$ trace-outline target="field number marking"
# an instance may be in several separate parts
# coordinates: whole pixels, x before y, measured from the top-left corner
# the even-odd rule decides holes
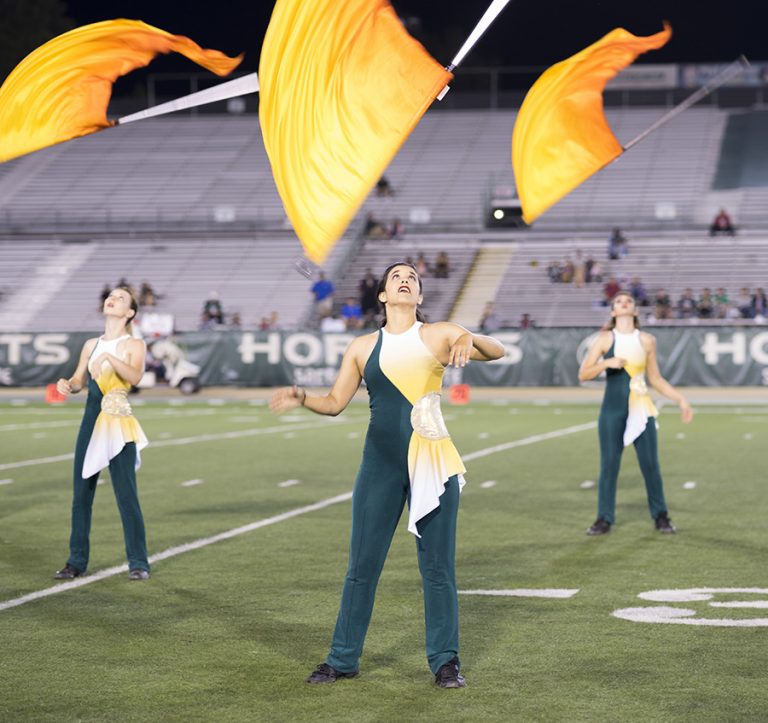
[[[623,608],[612,612],[615,617],[633,622],[664,624],[674,624],[719,627],[768,627],[768,619],[759,617],[734,619],[698,617],[696,610],[683,607],[673,607],[666,605],[656,606]],[[710,602],[718,594],[738,594],[768,596],[768,588],[733,587],[735,588],[697,588],[673,590],[655,590],[638,594],[639,599],[657,602],[707,602],[709,607],[717,609],[768,609],[768,599],[717,602]]]

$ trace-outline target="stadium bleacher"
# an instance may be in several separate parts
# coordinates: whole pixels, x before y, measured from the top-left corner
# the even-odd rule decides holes
[[[601,260],[607,273],[641,277],[651,292],[663,285],[675,299],[683,287],[725,286],[732,295],[742,286],[763,286],[768,276],[761,262],[768,237],[768,188],[713,188],[730,113],[712,106],[700,106],[681,114],[558,203],[529,229],[491,230],[484,228],[491,190],[498,185],[514,186],[509,151],[514,111],[444,111],[428,113],[386,171],[395,195],[383,198],[371,195],[325,269],[337,285],[337,303],[352,294],[366,267],[378,274],[393,259],[446,250],[455,268],[448,280],[428,279],[425,310],[431,318],[453,318],[471,326],[485,302],[495,298],[501,321],[514,325],[522,312],[530,313],[539,324],[593,324],[603,319],[597,284],[580,289],[548,282],[544,269],[551,258],[564,258],[578,249]],[[295,328],[311,321],[311,283],[294,270],[301,246],[288,228],[261,140],[257,119],[252,116],[169,117],[109,130],[27,156],[4,166],[0,178],[0,329],[86,329],[98,324],[97,304],[100,287],[124,276],[137,285],[145,279],[162,295],[158,309],[173,314],[180,330],[197,329],[204,297],[217,290],[228,313],[238,312],[245,327],[254,328],[261,317],[276,310],[284,327]],[[608,119],[621,142],[629,141],[664,113],[660,108],[609,108]],[[360,241],[361,221],[368,212],[387,223],[398,217],[406,224],[403,241]],[[726,206],[740,230],[737,238],[707,238],[706,227],[719,207]],[[631,255],[620,262],[605,261],[607,234],[616,225],[630,235]]]

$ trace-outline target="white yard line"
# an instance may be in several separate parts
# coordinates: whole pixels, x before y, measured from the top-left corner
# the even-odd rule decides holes
[[[499,590],[459,590],[457,594],[464,595],[490,596],[511,597],[540,598],[553,598],[566,599],[572,597],[578,593],[580,589],[503,589]]]
[[[80,419],[74,419],[70,420],[65,420],[41,422],[36,422],[13,424],[0,425],[0,432],[18,431],[27,430],[34,430],[61,427],[76,426],[80,424]]]
[[[200,435],[193,437],[160,440],[152,442],[148,450],[160,447],[171,446],[181,446],[190,444],[239,438],[300,430],[315,429],[331,426],[328,420],[320,422],[301,424],[282,425],[274,427],[252,429],[213,434]],[[57,462],[74,459],[74,452],[60,455],[0,464],[0,471],[4,470]],[[363,423],[361,418],[351,418],[340,421],[334,420],[333,424],[352,424]]]
[[[294,509],[284,513],[223,532],[207,538],[203,538],[181,545],[170,548],[149,557],[150,564],[163,560],[238,536],[254,530],[284,521],[300,515],[319,510],[338,503],[349,500],[352,495],[351,491],[304,507]],[[0,602],[0,611],[16,607],[43,598],[96,582],[128,571],[128,565],[125,564],[110,568],[16,598]]]
[[[463,461],[470,461],[503,451],[569,435],[572,434],[593,429],[597,427],[597,421],[594,421],[532,436],[480,450],[462,456]]]
[[[352,495],[351,491],[312,504],[220,533],[211,537],[199,539],[150,556],[149,561],[151,563],[166,559],[250,532],[263,527],[285,521],[297,516],[322,509],[351,499]],[[12,599],[0,602],[0,611],[5,610],[123,573],[128,570],[127,564],[123,564],[22,596]],[[465,459],[482,457],[493,453],[559,437],[593,428],[596,422],[537,435],[483,450],[467,455]]]

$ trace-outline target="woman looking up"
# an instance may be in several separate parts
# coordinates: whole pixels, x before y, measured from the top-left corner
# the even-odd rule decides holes
[[[146,347],[142,340],[132,338],[130,323],[138,309],[136,300],[127,288],[115,288],[104,301],[105,331],[101,337],[90,339],[84,344],[76,370],[69,379],[58,379],[57,390],[65,395],[79,392],[87,383],[88,391],[84,413],[75,449],[74,488],[71,523],[70,552],[66,565],[55,573],[55,579],[70,579],[80,576],[86,571],[89,558],[89,538],[93,500],[100,471],[108,466],[123,526],[125,544],[129,567],[129,580],[143,580],[149,577],[144,522],[138,499],[135,470],[140,466],[139,451],[147,445],[147,440],[138,422],[133,415],[127,396],[131,387],[139,382],[144,372]]]
[[[371,416],[361,463],[353,491],[350,555],[338,616],[329,655],[306,680],[310,683],[331,683],[356,676],[373,607],[376,586],[405,503],[409,502],[408,530],[415,535],[424,592],[427,659],[437,685],[443,688],[465,687],[458,656],[458,608],[455,575],[455,544],[458,503],[465,469],[447,431],[440,410],[440,391],[445,366],[464,367],[470,360],[489,361],[504,355],[504,347],[491,337],[474,335],[459,325],[447,322],[423,324],[418,307],[422,300],[422,282],[414,266],[398,262],[387,268],[378,286],[378,300],[384,311],[384,323],[378,332],[357,337],[345,352],[337,379],[328,395],[311,397],[300,387],[277,390],[271,402],[272,411],[281,412],[301,405],[316,413],[334,416],[346,408],[364,378],[369,391]]]
[[[600,473],[598,489],[598,518],[587,531],[588,536],[607,534],[614,523],[617,479],[624,447],[633,443],[646,487],[649,509],[657,530],[663,533],[677,532],[669,517],[664,495],[657,448],[657,411],[648,393],[645,378],[659,392],[679,405],[683,423],[691,422],[693,415],[691,407],[683,396],[662,377],[658,367],[655,336],[639,330],[635,301],[628,292],[618,292],[611,301],[611,319],[590,349],[579,371],[579,381],[588,381],[606,371],[606,386],[598,424],[600,448]]]

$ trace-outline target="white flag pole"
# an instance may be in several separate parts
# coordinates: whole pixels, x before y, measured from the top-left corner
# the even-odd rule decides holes
[[[719,73],[708,82],[656,121],[652,125],[622,147],[625,151],[638,143],[654,131],[702,99],[729,80],[739,74],[750,65],[749,61],[742,55]]]
[[[486,11],[466,41],[452,61],[447,70],[451,71],[459,65],[472,48],[510,1],[511,0],[493,0],[491,4]]]
[[[252,73],[195,93],[176,99],[118,119],[115,125],[123,125],[127,123],[173,112],[256,92],[260,89],[257,73]]]
[[[450,72],[454,70],[462,61],[510,1],[511,0],[493,0],[472,32],[450,64],[445,68]],[[437,97],[437,100],[442,100],[451,88],[447,84]]]

